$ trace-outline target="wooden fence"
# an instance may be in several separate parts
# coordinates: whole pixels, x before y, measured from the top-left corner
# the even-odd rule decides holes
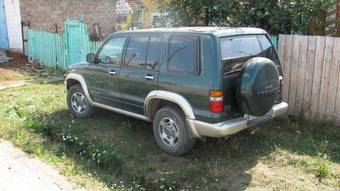
[[[284,100],[289,103],[289,114],[295,116],[303,116],[308,119],[334,121],[340,126],[340,42],[340,38],[316,36],[284,35],[279,35],[278,51],[284,72],[284,90],[283,94]]]

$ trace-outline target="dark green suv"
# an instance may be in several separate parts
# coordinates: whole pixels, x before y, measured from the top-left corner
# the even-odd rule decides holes
[[[153,123],[154,136],[159,146],[168,153],[178,155],[188,152],[193,146],[197,138],[212,137],[224,137],[238,132],[246,128],[286,113],[288,107],[287,103],[282,102],[282,69],[275,49],[268,35],[264,30],[255,28],[219,28],[206,27],[202,28],[175,28],[140,30],[114,33],[108,37],[96,53],[87,54],[87,62],[71,65],[68,70],[65,82],[68,90],[67,101],[70,112],[76,117],[87,117],[91,115],[94,107],[99,107]]]

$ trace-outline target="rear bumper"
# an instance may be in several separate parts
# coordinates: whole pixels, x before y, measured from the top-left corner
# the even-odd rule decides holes
[[[195,120],[189,120],[189,123],[193,129],[192,129],[195,135],[199,137],[203,136],[212,137],[224,137],[229,135],[234,134],[242,130],[252,126],[269,120],[278,116],[282,115],[286,113],[288,109],[288,104],[284,102],[279,103],[281,104],[277,104],[272,107],[271,111],[266,114],[266,115],[252,119],[246,119],[242,117],[218,123],[213,124]]]

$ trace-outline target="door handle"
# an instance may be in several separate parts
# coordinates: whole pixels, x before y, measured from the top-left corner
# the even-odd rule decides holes
[[[111,75],[116,75],[117,74],[115,70],[110,70],[109,73]]]
[[[150,75],[146,75],[144,78],[147,80],[154,80],[154,76]]]

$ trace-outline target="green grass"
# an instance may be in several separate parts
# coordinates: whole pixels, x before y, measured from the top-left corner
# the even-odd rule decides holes
[[[153,137],[151,124],[121,115],[97,109],[92,118],[84,119],[74,119],[67,110],[65,100],[66,94],[63,83],[54,84],[33,84],[11,89],[0,91],[0,136],[10,141],[28,153],[36,156],[58,168],[60,172],[82,187],[95,190],[235,190],[337,190],[340,186],[340,129],[328,123],[293,122],[286,119],[281,119],[248,129],[227,139],[208,139],[204,142],[199,142],[189,154],[179,157],[167,155],[159,149]]]

